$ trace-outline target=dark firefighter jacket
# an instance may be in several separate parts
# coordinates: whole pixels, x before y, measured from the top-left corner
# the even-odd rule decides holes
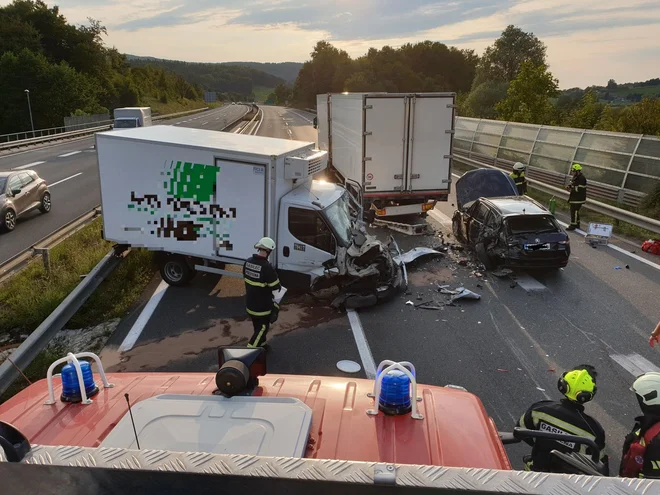
[[[559,401],[544,400],[533,404],[520,419],[517,426],[534,430],[573,435],[588,438],[594,441],[601,451],[601,460],[607,465],[607,458],[604,453],[605,443],[605,432],[600,423],[584,412],[584,406],[566,399]],[[574,451],[589,455],[591,450],[583,445],[578,445],[572,442],[560,442],[555,440],[539,439],[525,439],[526,443],[533,446],[532,453],[533,471],[561,472],[559,465],[554,461],[555,457],[550,454],[551,450],[556,450],[568,453]]]
[[[246,308],[248,313],[252,316],[265,316],[270,315],[274,305],[272,292],[281,288],[277,274],[266,258],[256,255],[254,255],[246,261],[243,268],[243,273],[246,290]]]
[[[514,171],[510,173],[510,177],[514,180],[519,195],[524,195],[527,191],[527,180],[525,176],[525,172],[524,171],[519,174]]]
[[[660,479],[660,435],[657,435],[646,447],[646,451],[644,457],[644,461],[640,477]],[[624,442],[622,459],[623,459],[631,444],[635,440],[645,433],[651,426],[660,421],[660,416],[654,415],[646,415],[635,418],[636,423],[632,432],[626,436]],[[623,466],[620,467],[620,474]]]
[[[586,177],[582,174],[578,175],[579,176],[574,176],[571,182],[571,187],[568,202],[576,204],[581,204],[586,202],[587,194],[587,181]]]

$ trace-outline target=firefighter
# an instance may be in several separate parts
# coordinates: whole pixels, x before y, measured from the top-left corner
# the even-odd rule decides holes
[[[635,394],[643,415],[635,418],[635,426],[630,434],[625,438],[619,475],[624,477],[643,478],[653,478],[660,479],[660,372],[647,372],[636,379],[631,388]]]
[[[580,210],[582,206],[586,201],[587,193],[587,181],[582,172],[582,165],[575,163],[572,168],[573,177],[567,189],[570,192],[568,201],[570,206],[570,213],[571,219],[570,224],[567,230],[575,230],[580,228]]]
[[[580,365],[562,374],[558,381],[558,389],[566,397],[560,401],[543,400],[534,404],[523,414],[516,426],[528,429],[563,434],[575,435],[593,440],[600,449],[605,475],[609,474],[608,457],[604,454],[605,442],[605,431],[599,422],[584,412],[584,404],[592,400],[597,390],[595,368],[589,365]],[[532,448],[531,456],[525,456],[525,469],[531,471],[553,472],[557,473],[566,472],[559,461],[551,453],[552,449],[567,453],[574,451],[589,454],[589,449],[583,445],[544,439],[524,439]]]
[[[267,334],[271,323],[276,322],[279,311],[279,305],[273,301],[273,292],[281,288],[277,273],[268,260],[269,255],[276,247],[275,243],[271,238],[265,237],[253,246],[258,251],[244,263],[243,273],[246,291],[246,310],[253,322],[254,332],[247,346],[254,347],[265,346]]]
[[[526,166],[520,162],[516,162],[513,167],[513,170],[510,176],[514,181],[518,191],[518,195],[524,195],[527,191],[527,180],[525,174]]]

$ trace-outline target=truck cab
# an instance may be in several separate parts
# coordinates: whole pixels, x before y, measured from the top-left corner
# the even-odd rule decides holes
[[[125,129],[152,126],[151,107],[127,107],[125,108],[118,108],[114,110],[114,123],[113,127],[116,129]]]

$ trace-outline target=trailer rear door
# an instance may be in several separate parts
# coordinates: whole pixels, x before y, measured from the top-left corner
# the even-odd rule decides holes
[[[454,95],[429,95],[413,97],[411,101],[410,139],[406,190],[414,192],[431,191],[449,191],[450,185],[452,136],[454,113]]]
[[[408,119],[407,104],[407,97],[402,96],[390,97],[369,97],[365,97],[365,174],[364,178],[365,188],[365,197],[376,196],[380,193],[395,192],[402,192],[404,185],[407,139],[407,123]]]

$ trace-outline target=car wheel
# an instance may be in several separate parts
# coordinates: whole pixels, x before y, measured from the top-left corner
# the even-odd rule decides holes
[[[52,205],[51,202],[51,196],[49,192],[44,193],[44,194],[41,199],[41,203],[39,209],[42,213],[49,213],[51,210]]]
[[[10,232],[14,230],[16,225],[16,215],[14,211],[9,208],[5,213],[2,219],[2,230],[6,232]]]
[[[492,258],[488,253],[483,243],[482,242],[475,245],[475,249],[476,255],[480,262],[484,265],[487,270],[491,270],[496,266]]]
[[[190,282],[196,273],[195,270],[191,269],[183,256],[174,255],[164,259],[160,266],[160,271],[162,279],[171,286],[185,286]]]

